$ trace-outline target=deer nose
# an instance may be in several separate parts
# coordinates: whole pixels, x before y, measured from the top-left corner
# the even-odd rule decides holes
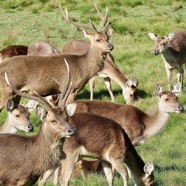
[[[71,136],[75,134],[76,130],[72,127],[71,126],[68,130],[69,135]]]
[[[159,53],[159,51],[158,50],[154,50],[153,53],[154,55],[158,55]]]
[[[184,111],[184,107],[181,105],[178,106],[179,111]]]
[[[32,124],[29,124],[28,126],[29,132],[33,131],[34,127],[33,128]]]
[[[109,43],[108,46],[108,50],[110,50],[110,51],[114,49],[114,46],[113,45]]]

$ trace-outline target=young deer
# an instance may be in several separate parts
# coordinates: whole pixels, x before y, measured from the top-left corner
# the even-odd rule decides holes
[[[44,105],[48,111],[46,116],[43,122],[40,127],[39,133],[33,136],[25,136],[13,134],[4,134],[0,135],[0,168],[1,166],[0,175],[0,185],[2,186],[6,185],[11,186],[16,186],[25,185],[30,186],[34,184],[38,179],[40,177],[45,174],[49,174],[53,172],[57,167],[61,158],[62,152],[63,138],[69,137],[73,135],[75,131],[68,123],[65,118],[65,113],[60,109],[54,109],[50,106],[46,100],[41,97],[32,96],[15,89],[9,81],[7,75],[5,75],[6,83],[12,88],[15,93],[27,98],[35,100]],[[64,103],[70,91],[65,89],[64,94]]]
[[[152,33],[149,33],[149,37],[153,40],[155,44],[154,51],[154,55],[162,54],[161,55],[163,59],[168,79],[168,82],[169,90],[172,90],[172,79],[173,73],[172,75],[172,70],[175,69],[177,70],[177,81],[180,82],[181,82],[181,93],[183,90],[183,79],[184,75],[183,64],[186,64],[186,30],[182,30],[180,31],[176,31],[165,36],[161,37],[156,35]]]
[[[73,21],[68,17],[68,11],[65,12],[61,9],[64,16],[67,21],[79,27],[82,27],[88,29],[90,29],[94,32],[91,34],[84,32],[85,36],[89,38],[91,43],[90,47],[86,54],[82,55],[63,54],[54,56],[49,56],[45,57],[41,56],[19,56],[8,60],[4,63],[0,65],[0,83],[2,92],[2,96],[0,102],[0,110],[5,107],[6,103],[8,99],[14,99],[17,105],[20,100],[20,96],[14,94],[10,87],[7,86],[4,80],[4,76],[5,70],[8,74],[12,74],[12,77],[10,77],[10,81],[14,84],[15,88],[28,93],[29,94],[33,94],[32,89],[39,93],[38,94],[42,96],[46,96],[55,94],[59,94],[62,92],[62,88],[53,80],[55,79],[64,84],[66,73],[65,68],[64,57],[68,61],[72,75],[72,86],[71,91],[67,100],[67,103],[72,102],[74,99],[75,94],[83,88],[87,82],[103,68],[103,61],[106,53],[111,51],[114,47],[108,42],[110,35],[107,29],[109,21],[107,21],[108,13],[108,8],[104,18],[106,19],[102,20],[103,26],[100,32],[95,27],[92,22],[88,24],[80,24]]]
[[[137,92],[138,80],[130,80],[128,79],[124,76],[116,65],[113,57],[110,53],[107,53],[107,54],[104,61],[104,66],[102,70],[97,74],[98,76],[104,78],[104,81],[111,97],[112,101],[115,102],[115,100],[111,87],[111,83],[110,79],[111,79],[119,85],[122,89],[123,96],[127,104],[130,104],[134,102]],[[75,54],[81,54],[86,53],[89,47],[90,47],[90,43],[82,40],[72,40],[64,45],[62,51],[62,53]],[[93,100],[93,97],[95,76],[89,80],[90,90],[90,100]]]
[[[125,132],[120,125],[111,119],[90,113],[75,113],[72,117],[68,117],[67,121],[76,129],[75,135],[70,138],[66,139],[63,146],[63,150],[64,154],[61,163],[60,168],[59,181],[60,185],[67,186],[73,170],[75,163],[85,157],[90,157],[97,158],[101,161],[109,186],[113,186],[113,179],[114,175],[111,168],[113,168],[122,176],[124,184],[122,185],[127,186],[128,184],[128,173],[126,168],[124,164],[125,163],[131,172],[132,177],[133,176],[135,184],[139,186],[154,186],[154,177],[153,175],[154,165],[151,163],[144,164],[143,160],[141,158],[137,153],[130,140]],[[65,107],[68,111],[70,115],[71,111],[75,112],[74,111],[75,107],[69,108],[75,105],[71,104]],[[48,177],[44,175],[42,180],[40,178],[39,186],[45,183]]]
[[[4,124],[0,126],[0,133],[16,133],[18,129],[26,132],[29,132],[33,130],[33,127],[31,123],[30,124],[29,115],[30,115],[28,109],[21,105],[15,105],[13,100],[8,100],[6,107],[6,109],[8,113],[8,117]]]
[[[14,56],[24,55],[28,55],[27,54],[28,47],[23,45],[12,45],[8,46],[0,51],[0,63],[2,63],[10,58]]]
[[[134,146],[140,145],[150,138],[162,131],[165,126],[168,119],[171,113],[176,112],[174,113],[179,113],[183,110],[183,106],[179,104],[178,99],[176,95],[170,91],[162,92],[162,88],[159,84],[156,89],[157,94],[159,99],[158,103],[158,107],[154,115],[149,115],[136,107],[131,105],[127,105],[117,104],[109,102],[103,101],[83,101],[79,100],[71,104],[77,104],[76,112],[89,112],[101,115],[112,119],[119,123],[124,129],[128,135]],[[179,83],[174,87],[178,89],[173,91],[178,92],[180,91],[181,83]]]

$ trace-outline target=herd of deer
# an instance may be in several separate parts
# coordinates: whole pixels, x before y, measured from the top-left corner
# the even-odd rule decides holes
[[[154,115],[149,115],[132,105],[137,92],[138,80],[130,80],[125,77],[114,62],[114,58],[111,53],[113,47],[109,40],[112,33],[108,28],[109,24],[108,17],[108,8],[106,8],[106,14],[103,16],[95,4],[96,9],[101,20],[101,29],[99,32],[93,23],[83,24],[77,23],[68,17],[68,11],[60,8],[65,19],[72,24],[92,31],[92,34],[84,31],[84,36],[90,40],[90,42],[86,42],[82,40],[74,40],[66,44],[60,52],[50,44],[42,41],[33,43],[31,46],[15,45],[9,46],[0,51],[0,83],[2,94],[0,101],[0,110],[6,107],[7,111],[9,112],[7,121],[0,128],[0,151],[0,186],[27,186],[32,185],[37,181],[39,186],[45,185],[46,182],[51,175],[56,175],[54,184],[60,183],[60,185],[67,186],[76,163],[80,162],[82,176],[85,177],[86,171],[86,161],[82,158],[89,157],[96,158],[97,162],[95,170],[101,164],[109,186],[113,185],[114,172],[117,171],[122,177],[124,186],[128,186],[128,178],[131,174],[135,185],[140,186],[153,186],[155,183],[153,174],[154,166],[151,162],[145,164],[135,149],[135,146],[141,145],[147,140],[162,131],[170,114],[174,112],[179,113],[183,111],[183,106],[179,104],[176,94],[183,92],[183,70],[182,66],[186,61],[186,31],[179,31],[172,33],[165,37],[159,37],[152,33],[149,33],[150,38],[155,41],[155,47],[154,54],[161,54],[163,58],[169,81],[169,91],[163,91],[161,86],[157,85],[156,92],[159,100],[157,110]],[[29,104],[18,105],[22,96],[36,102],[36,106],[39,102],[44,108],[45,112],[42,112],[41,117],[42,122],[38,134],[31,136],[20,135],[11,133],[16,133],[17,129],[30,132],[33,128],[29,120]],[[113,102],[108,102],[99,100],[93,101],[94,79],[96,75],[103,77]],[[127,104],[116,104],[111,88],[111,79],[117,83],[122,89],[123,96]],[[91,101],[85,100],[79,100],[75,101],[75,95],[83,89],[88,80],[90,83]],[[171,81],[172,77],[172,71],[175,67],[178,71],[178,84],[172,89]],[[89,163],[90,170],[93,163]]]

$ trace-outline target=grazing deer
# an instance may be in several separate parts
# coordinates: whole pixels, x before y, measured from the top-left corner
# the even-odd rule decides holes
[[[186,63],[186,30],[182,30],[180,31],[176,31],[165,36],[161,37],[156,35],[152,33],[149,33],[150,38],[154,41],[155,45],[153,54],[156,55],[161,54],[162,58],[163,58],[164,64],[166,71],[168,79],[168,82],[169,90],[172,90],[172,79],[173,73],[172,75],[172,70],[175,69],[177,70],[177,81],[180,82],[181,82],[181,93],[183,90],[183,83],[184,71],[182,66]]]
[[[69,18],[67,10],[65,13],[61,8],[63,14],[65,19],[69,22],[77,26],[92,30],[93,31],[92,35],[84,31],[85,37],[89,38],[91,43],[90,47],[86,54],[82,55],[62,54],[61,55],[42,57],[44,56],[20,56],[7,60],[7,62],[0,65],[0,82],[2,94],[0,101],[0,110],[5,107],[6,103],[8,99],[14,99],[17,105],[20,100],[20,96],[15,94],[14,93],[11,88],[7,86],[4,80],[4,76],[5,70],[8,74],[12,74],[10,81],[14,84],[15,88],[32,95],[34,89],[40,96],[46,96],[55,94],[59,94],[62,92],[62,88],[53,80],[55,79],[64,84],[66,73],[65,68],[64,57],[69,62],[70,70],[73,75],[71,80],[72,82],[72,86],[71,91],[67,100],[67,103],[74,101],[74,97],[85,85],[85,84],[103,68],[103,64],[104,58],[106,53],[111,51],[114,47],[108,42],[110,35],[107,29],[109,22],[107,21],[108,13],[108,8],[106,12],[105,18],[102,22],[103,26],[101,30],[102,31],[98,31],[92,22],[88,24],[80,24],[73,21]]]
[[[21,105],[15,105],[13,100],[8,100],[6,107],[7,113],[8,111],[8,117],[4,124],[0,126],[0,133],[16,133],[18,129],[26,132],[29,132],[33,130],[33,127],[31,123],[30,124],[29,115],[28,109]]]
[[[5,48],[0,51],[0,63],[2,63],[10,58],[14,56],[24,55],[28,55],[27,54],[28,47],[23,45],[11,45]]]
[[[115,102],[115,99],[112,91],[111,86],[110,78],[119,85],[122,89],[123,96],[126,101],[127,104],[129,104],[133,103],[137,93],[137,90],[138,80],[129,80],[124,76],[116,65],[113,57],[110,53],[107,53],[107,54],[104,61],[104,67],[97,75],[100,77],[104,78],[104,81],[111,97],[112,101]],[[62,51],[62,53],[75,54],[81,54],[86,53],[89,47],[90,47],[90,43],[82,40],[72,40],[64,45]],[[90,100],[93,100],[94,85],[95,77],[95,76],[89,80],[90,90]]]
[[[6,185],[11,186],[16,186],[25,185],[30,186],[34,184],[37,180],[45,174],[50,174],[59,166],[59,162],[61,158],[62,154],[62,146],[65,138],[73,135],[75,131],[68,123],[65,118],[65,113],[63,113],[62,108],[57,109],[53,109],[48,103],[45,99],[39,96],[34,96],[24,93],[17,89],[10,83],[6,73],[5,77],[7,84],[12,88],[15,93],[27,98],[35,100],[44,105],[48,111],[46,116],[43,122],[40,127],[39,133],[33,136],[25,136],[13,134],[4,134],[0,135],[0,168],[1,166],[0,175],[0,185],[2,186]],[[63,102],[65,102],[67,97],[69,93],[69,88],[63,92],[64,97]],[[68,82],[66,87],[70,87]]]
[[[30,56],[51,56],[60,54],[60,52],[53,46],[49,43],[44,41],[38,41],[33,43],[28,47],[28,51],[27,55]]]

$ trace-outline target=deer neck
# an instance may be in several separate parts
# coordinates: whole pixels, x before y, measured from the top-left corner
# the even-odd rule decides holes
[[[92,77],[98,73],[98,72],[102,70],[103,66],[103,61],[104,59],[103,52],[100,51],[96,46],[90,45],[90,47],[87,53],[87,70],[91,69],[90,70],[90,76]]]
[[[144,138],[147,139],[151,137],[156,135],[157,134],[162,131],[165,126],[168,119],[170,115],[169,113],[162,111],[159,109],[157,109],[154,115],[151,116],[147,115],[146,116],[146,117],[143,122],[144,122],[145,129],[144,134]]]
[[[16,133],[17,131],[17,129],[16,128],[12,126],[12,122],[13,122],[9,116],[8,116],[7,120],[5,122],[0,128],[0,133]]]

